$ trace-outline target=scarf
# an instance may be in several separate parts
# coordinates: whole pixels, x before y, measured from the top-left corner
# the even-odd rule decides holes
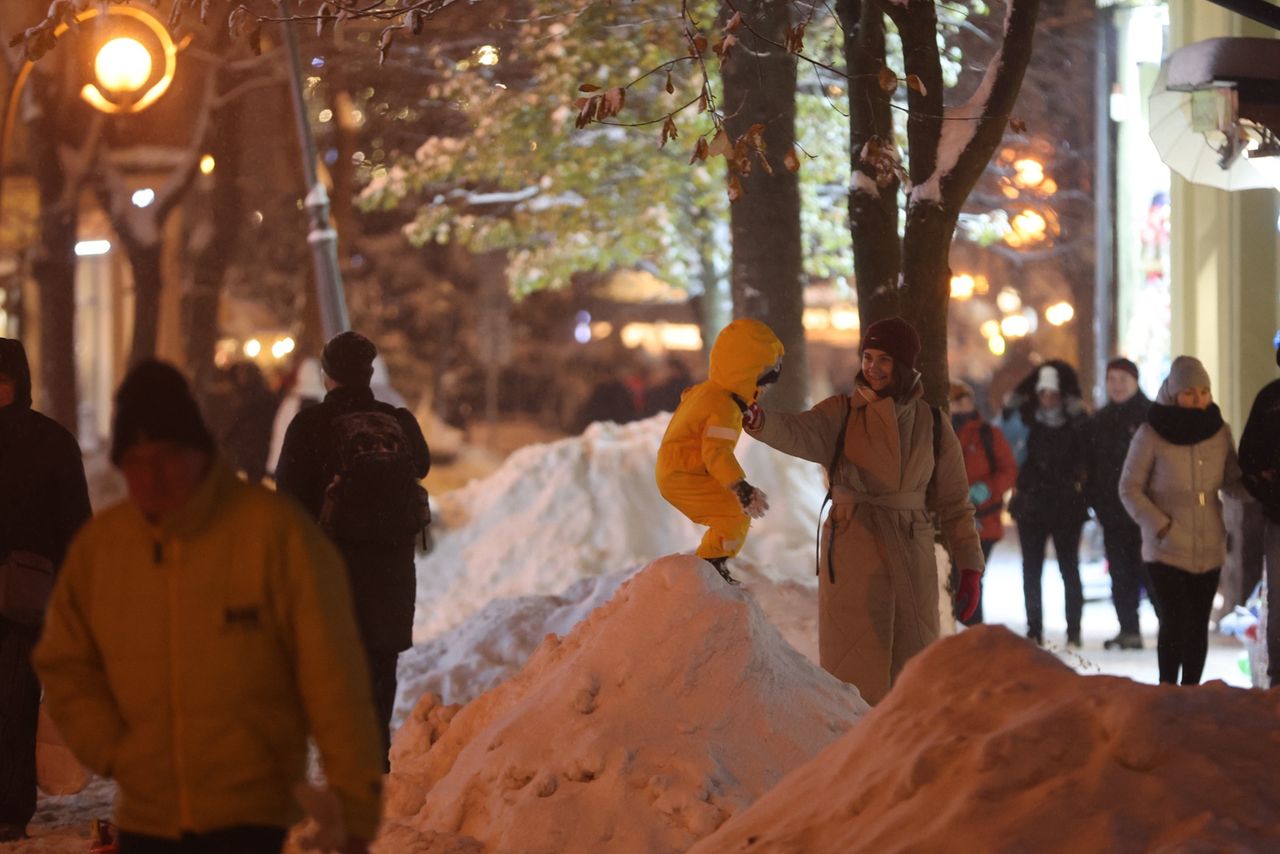
[[[1219,406],[1215,403],[1203,410],[1187,408],[1174,405],[1153,403],[1148,416],[1148,421],[1157,434],[1173,444],[1182,446],[1193,445],[1211,438],[1221,429],[1224,423]]]

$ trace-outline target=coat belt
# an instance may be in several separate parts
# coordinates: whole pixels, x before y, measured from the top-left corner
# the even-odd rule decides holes
[[[880,509],[897,512],[906,512],[923,511],[927,510],[926,497],[924,491],[871,494],[841,485],[837,485],[832,488],[832,514],[836,519],[843,520],[850,518],[858,505],[869,505]]]

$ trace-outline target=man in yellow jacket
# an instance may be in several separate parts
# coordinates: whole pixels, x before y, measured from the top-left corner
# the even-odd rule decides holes
[[[711,563],[729,583],[736,583],[725,567],[727,560],[736,555],[744,544],[751,518],[760,518],[769,507],[764,493],[749,484],[733,452],[743,427],[743,414],[755,402],[762,388],[779,379],[784,347],[766,323],[742,317],[728,324],[716,338],[710,357],[709,379],[685,391],[664,435],[657,457],[656,481],[662,496],[694,522],[709,527],[695,553]]]
[[[237,479],[215,454],[213,442],[181,374],[161,362],[144,362],[132,370],[117,393],[111,457],[128,482],[129,498],[92,519],[73,541],[56,586],[35,658],[50,713],[78,757],[88,768],[119,783],[115,814],[121,854],[140,851],[279,852],[288,827],[300,818],[294,791],[305,779],[307,734],[319,747],[328,784],[340,804],[348,851],[365,851],[380,818],[381,758],[368,681],[341,558],[312,521],[291,500]]]

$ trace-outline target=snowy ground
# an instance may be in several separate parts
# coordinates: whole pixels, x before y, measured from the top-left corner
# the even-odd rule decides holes
[[[445,702],[466,702],[518,672],[548,632],[564,636],[608,599],[629,574],[660,555],[692,547],[697,531],[660,501],[652,482],[652,457],[663,425],[655,421],[622,427],[597,426],[585,436],[518,452],[492,476],[453,492],[434,492],[438,523],[436,551],[420,562],[418,646],[402,658],[399,719],[426,690],[444,695]],[[816,655],[816,596],[812,579],[814,525],[822,490],[820,470],[744,440],[738,451],[753,479],[774,497],[774,511],[754,530],[738,571],[762,612],[792,646],[811,659]],[[1115,615],[1109,600],[1088,601],[1084,612],[1082,651],[1066,651],[1062,584],[1053,558],[1048,559],[1043,575],[1045,627],[1050,651],[1080,673],[1116,675],[1151,684],[1157,681],[1154,613],[1144,603],[1142,618],[1148,649],[1136,652],[1108,652],[1102,642],[1116,633]],[[0,851],[85,851],[89,818],[110,815],[111,785],[97,780],[80,796],[41,799],[28,843],[0,845]],[[1012,530],[996,550],[986,578],[984,604],[988,623],[1002,623],[1020,636],[1025,628],[1017,539]],[[1246,688],[1250,681],[1239,665],[1244,650],[1236,639],[1213,636],[1204,678]],[[1107,585],[1100,564],[1085,563],[1086,589],[1105,595]]]

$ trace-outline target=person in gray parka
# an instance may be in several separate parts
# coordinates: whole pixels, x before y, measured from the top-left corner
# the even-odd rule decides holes
[[[1198,685],[1207,654],[1209,617],[1226,551],[1226,533],[1219,491],[1243,498],[1241,473],[1231,432],[1212,398],[1208,373],[1198,360],[1187,355],[1175,358],[1146,421],[1134,435],[1119,483],[1120,498],[1142,532],[1142,554],[1160,603],[1157,647],[1160,682],[1174,684]]]

